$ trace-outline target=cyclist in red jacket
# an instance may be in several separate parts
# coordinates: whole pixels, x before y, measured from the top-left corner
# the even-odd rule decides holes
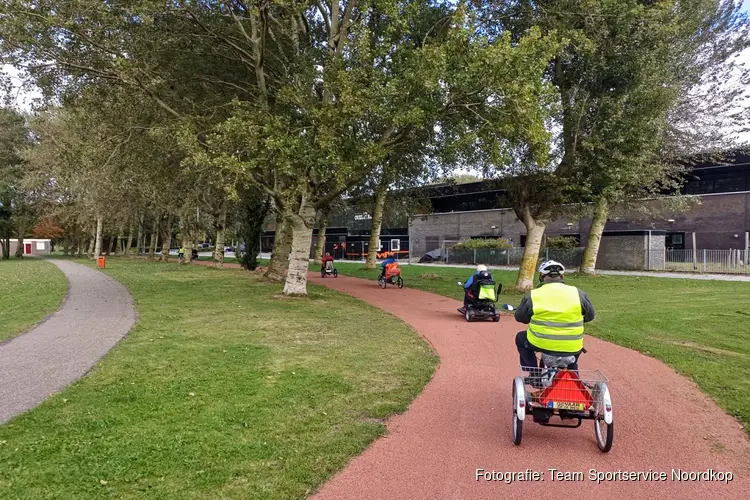
[[[328,251],[322,259],[321,264],[321,271],[324,271],[326,267],[326,263],[330,261],[330,262],[334,263],[334,257],[332,257]]]

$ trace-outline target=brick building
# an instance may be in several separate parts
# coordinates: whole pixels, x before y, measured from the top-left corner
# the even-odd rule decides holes
[[[633,215],[614,217],[607,222],[604,233],[612,235],[635,231],[651,231],[664,237],[665,248],[693,250],[691,234],[695,233],[696,249],[746,249],[746,232],[750,230],[750,154],[727,153],[721,161],[696,163],[679,195],[693,195],[697,201],[682,211],[669,210],[662,200],[643,202],[651,207],[650,213],[646,218]],[[525,227],[517,218],[512,209],[505,208],[504,190],[495,181],[466,184],[452,192],[447,188],[433,198],[433,213],[410,217],[409,233],[414,256],[442,247],[443,243],[472,238],[491,237],[503,237],[511,240],[515,245],[523,247],[525,243]],[[586,246],[591,217],[561,218],[550,223],[545,234],[551,236],[568,236],[576,239],[580,246]],[[468,210],[457,210],[453,207],[472,208]]]

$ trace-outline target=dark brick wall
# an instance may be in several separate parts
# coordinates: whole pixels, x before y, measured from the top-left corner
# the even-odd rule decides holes
[[[645,228],[663,230],[670,232],[685,232],[685,249],[692,249],[692,232],[696,232],[696,245],[698,249],[744,249],[745,241],[745,232],[750,230],[750,193],[710,195],[700,197],[701,204],[681,213],[664,210],[647,221],[634,222],[625,220],[621,221],[609,221],[606,230],[635,229],[641,229]],[[667,221],[674,218],[673,223]],[[738,238],[733,238],[736,233]]]
[[[661,208],[644,221],[637,217],[623,217],[608,221],[604,231],[639,230],[643,229],[662,230],[670,232],[685,232],[685,248],[692,248],[692,232],[696,232],[696,241],[698,249],[744,249],[746,231],[750,230],[750,192],[702,196],[701,203],[680,214]],[[501,236],[512,239],[516,245],[520,244],[521,235],[525,234],[525,228],[510,208],[484,211],[438,214],[412,217],[410,230],[415,257],[425,253],[427,237],[438,237],[441,244],[445,240],[457,240],[474,236]],[[559,218],[550,224],[546,234],[553,236],[563,234],[580,234],[582,247],[586,245],[591,218],[585,217],[579,220]],[[651,202],[652,207],[658,206],[656,202]],[[673,224],[667,221],[674,218]]]

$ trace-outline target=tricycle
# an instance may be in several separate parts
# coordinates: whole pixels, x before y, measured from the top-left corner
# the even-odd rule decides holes
[[[613,414],[612,403],[606,377],[598,370],[573,370],[568,368],[577,361],[575,356],[555,356],[542,353],[539,367],[520,367],[521,375],[514,378],[512,388],[512,436],[515,445],[520,445],[522,439],[523,425],[527,414],[531,414],[533,422],[546,426],[579,428],[584,420],[593,420],[597,446],[603,452],[609,452],[613,442]],[[552,417],[558,417],[561,423],[549,423]],[[511,311],[515,307],[505,304],[501,308]]]
[[[401,269],[396,265],[392,265],[387,266],[383,275],[379,276],[378,281],[379,286],[383,289],[385,289],[387,284],[391,284],[396,285],[399,289],[403,288],[404,281],[401,275]]]

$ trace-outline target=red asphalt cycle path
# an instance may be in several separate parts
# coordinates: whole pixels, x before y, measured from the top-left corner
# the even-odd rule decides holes
[[[516,332],[525,328],[506,315],[498,322],[466,322],[456,310],[461,302],[406,287],[380,289],[375,281],[344,277],[321,279],[318,273],[309,273],[310,281],[361,299],[405,321],[430,343],[440,357],[440,364],[431,381],[404,414],[395,416],[387,422],[388,435],[379,439],[328,482],[312,497],[317,500],[406,499],[564,498],[585,497],[630,499],[663,498],[750,498],[750,442],[738,422],[724,412],[693,383],[659,361],[599,339],[586,336],[587,353],[580,358],[581,369],[600,369],[607,375],[613,402],[615,429],[613,449],[606,455],[597,449],[591,420],[576,429],[546,428],[525,419],[521,446],[514,446],[511,437],[511,382],[518,373],[518,357],[514,341]],[[604,474],[618,471],[667,473],[667,481],[590,481],[590,468]],[[476,480],[476,469],[505,473],[531,470],[543,474],[544,481],[512,482]],[[732,482],[672,481],[672,469],[690,472],[716,471],[733,473]],[[581,481],[553,480],[550,470],[584,473]]]

